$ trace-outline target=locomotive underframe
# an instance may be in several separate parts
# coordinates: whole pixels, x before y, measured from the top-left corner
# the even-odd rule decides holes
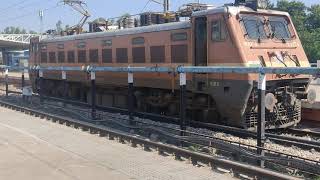
[[[213,79],[205,81],[197,78],[195,81],[187,83],[187,117],[193,120],[211,123],[217,123],[251,129],[255,129],[258,118],[257,108],[258,102],[256,83],[252,81],[226,80],[219,80]],[[295,125],[301,120],[301,101],[296,94],[296,92],[305,92],[310,79],[292,79],[290,80],[267,81],[267,93],[273,93],[277,99],[276,108],[273,112],[266,110],[266,129],[283,128]],[[179,116],[179,104],[180,94],[177,88],[173,89],[167,88],[156,88],[135,86],[135,111],[155,113],[170,116]],[[110,84],[102,84],[97,81],[96,99],[97,105],[110,107],[127,108],[127,86],[124,84],[120,85]],[[67,81],[68,93],[68,98],[74,100],[79,100],[91,104],[91,94],[90,81],[77,79],[80,81]],[[58,79],[51,79],[45,78],[44,83],[44,94],[50,96],[59,97],[63,97],[64,91],[64,83]],[[33,84],[34,90],[37,90],[36,85]],[[35,79],[35,73],[30,79]]]
[[[266,129],[285,128],[290,126],[294,126],[301,121],[301,99],[304,99],[306,96],[306,91],[310,81],[307,77],[306,79],[298,79],[278,80],[268,81],[267,84],[266,94],[271,93],[275,96],[276,102],[273,109],[271,110],[266,109]],[[245,124],[248,129],[255,128],[257,124],[258,120],[258,103],[257,82],[255,85],[248,100],[246,111],[244,116],[244,120]]]

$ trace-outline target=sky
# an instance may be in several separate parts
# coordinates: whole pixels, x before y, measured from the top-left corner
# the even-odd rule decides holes
[[[60,19],[64,25],[73,25],[77,24],[81,17],[81,16],[71,8],[62,4],[59,0],[3,0],[0,3],[0,31],[2,31],[5,27],[12,26],[24,28],[28,30],[33,30],[39,32],[41,28],[39,14],[39,10],[44,10],[43,25],[43,29],[54,29],[56,24]],[[117,17],[125,13],[134,14],[140,13],[143,11],[161,11],[163,7],[153,2],[147,3],[150,0],[85,0],[87,4],[87,7],[92,16],[90,17],[89,21],[101,17],[108,18],[113,17]],[[226,3],[231,3],[235,0],[201,0],[201,3],[213,4],[215,6],[220,6]],[[191,2],[196,2],[196,0],[171,0],[171,10],[176,10],[180,5]],[[320,3],[320,0],[300,0],[308,5]],[[271,1],[276,2],[276,0]]]

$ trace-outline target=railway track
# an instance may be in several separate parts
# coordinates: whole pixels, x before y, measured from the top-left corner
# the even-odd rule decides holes
[[[314,150],[320,151],[320,141],[304,139],[302,138],[292,136],[288,136],[275,133],[266,133],[266,138],[269,140],[282,145],[299,147],[299,148],[307,150],[316,149]],[[208,123],[204,123],[195,121],[190,121],[190,125],[194,127],[203,128],[221,132],[241,137],[252,138],[256,138],[256,133],[251,131],[246,130],[239,128],[221,125]],[[149,119],[161,122],[179,124],[179,119],[177,118],[170,117],[148,113],[138,112],[134,112],[134,116],[142,118]],[[76,101],[72,101],[59,98],[49,97],[43,97],[46,99],[67,103],[84,107],[90,108],[90,105],[86,103]],[[97,106],[97,110],[105,111],[110,112],[117,113],[128,114],[128,110],[119,108],[109,107],[105,107]],[[308,134],[318,134],[318,133],[310,131]],[[297,132],[302,133],[302,131],[296,130],[291,130],[297,133]]]
[[[261,157],[255,153],[257,147],[216,138],[207,135],[201,134],[197,134],[193,132],[188,131],[189,137],[181,136],[171,133],[165,132],[169,129],[165,127],[165,130],[161,130],[161,126],[158,127],[141,121],[135,120],[135,124],[139,124],[141,126],[131,126],[127,124],[121,123],[121,121],[128,121],[127,117],[116,114],[109,113],[100,115],[104,117],[107,117],[107,119],[100,119],[93,121],[89,119],[91,112],[87,107],[86,111],[87,115],[87,121],[85,121],[86,117],[81,115],[83,122],[91,124],[92,123],[98,123],[103,125],[107,125],[114,124],[130,130],[134,130],[146,132],[151,132],[151,133],[160,135],[172,140],[173,139],[177,142],[182,142],[189,145],[202,147],[219,149],[219,150],[224,151],[229,155],[225,155],[231,157],[235,155],[237,160],[240,156],[245,159],[252,159],[246,163],[256,164],[257,160],[263,160],[267,161],[269,165],[273,164],[277,164],[285,167],[292,168],[296,166],[303,172],[307,172],[309,174],[320,175],[318,169],[320,162],[314,161],[307,159],[302,158],[288,154],[281,153],[271,150],[265,149],[266,153],[266,157]],[[75,108],[73,109],[69,109],[73,112],[79,112],[84,110],[80,108]],[[55,107],[58,108],[58,111],[63,111],[69,108],[63,107]],[[179,132],[181,130],[172,128],[171,131],[175,131]],[[2,103],[7,103],[0,101],[0,105]],[[49,109],[53,109],[54,107],[49,107]]]
[[[311,131],[309,132],[304,131],[296,129],[290,129],[282,131],[278,129],[276,133],[274,130],[270,131],[274,133],[267,133],[265,134],[267,139],[276,143],[288,146],[293,146],[301,148],[307,150],[316,149],[314,150],[320,151],[320,141],[304,139],[304,138],[292,136],[283,135],[282,133],[285,132],[285,131],[290,132],[294,135],[300,134],[309,135],[317,135],[318,138],[319,133]],[[254,132],[238,128],[226,126],[214,124],[203,123],[193,122],[196,124],[200,124],[200,127],[207,127],[210,129],[223,132],[242,137],[247,137],[256,138],[256,133]],[[283,132],[279,134],[279,131]]]
[[[284,130],[273,130],[265,134],[267,139],[274,142],[282,145],[298,147],[302,149],[309,150],[313,149],[319,151],[320,151],[320,141],[312,139],[310,140],[308,137],[316,137],[316,139],[320,139],[320,133],[311,131],[305,131],[297,129],[286,129]],[[204,123],[196,121],[191,121],[190,124],[191,126],[196,127],[208,129],[225,133],[245,138],[256,138],[256,133],[251,131],[246,130],[239,128],[221,125],[209,123]],[[149,119],[161,122],[179,124],[179,119],[177,118],[169,117],[150,113],[140,112],[134,112],[134,116],[142,118]],[[67,100],[61,98],[49,97],[44,97],[44,99],[47,99],[75,105],[88,108],[92,107],[89,104],[77,101]],[[119,108],[109,107],[105,107],[97,106],[97,110],[105,111],[115,113],[128,114],[128,110]],[[8,93],[17,94],[22,94],[18,91],[12,91],[12,90]],[[39,95],[35,94],[34,96],[39,98]],[[305,138],[301,138],[301,136],[308,136]],[[288,136],[287,134],[292,134],[292,136]]]
[[[297,129],[286,129],[284,130],[271,131],[265,134],[267,139],[274,142],[282,145],[299,147],[299,148],[307,150],[316,149],[314,150],[320,151],[320,141],[315,141],[320,139],[320,133],[311,131],[305,131]],[[195,121],[191,121],[190,125],[195,127],[204,128],[229,134],[241,137],[256,138],[256,133],[251,131],[246,130],[239,128],[221,125],[208,123],[204,123]],[[150,119],[161,122],[179,124],[179,119],[177,118],[169,117],[150,113],[140,112],[134,112],[134,116],[142,118]],[[75,101],[66,100],[61,98],[47,97],[43,98],[67,103],[90,108],[90,105],[86,103]],[[112,112],[117,113],[128,114],[128,110],[119,108],[109,107],[105,107],[97,106],[97,110]],[[9,93],[16,94],[21,94],[21,92],[9,90]],[[310,140],[309,136],[310,137],[317,137]],[[287,134],[292,134],[292,136],[288,136]],[[34,96],[39,97],[36,93]],[[308,138],[300,138],[304,136]]]
[[[57,123],[62,124],[76,128],[80,128],[93,134],[98,134],[102,137],[107,137],[111,140],[117,139],[123,143],[130,143],[134,147],[140,145],[146,149],[150,150],[150,148],[156,150],[161,154],[167,153],[172,154],[178,159],[184,158],[191,159],[194,164],[201,163],[210,165],[214,168],[221,168],[230,170],[234,175],[241,176],[245,176],[258,178],[277,179],[293,179],[294,177],[286,175],[265,169],[254,166],[249,165],[236,162],[226,159],[214,157],[203,153],[195,152],[182,148],[161,143],[155,142],[149,140],[126,132],[122,132],[99,125],[82,121],[80,121],[52,114],[24,107],[9,103],[8,102],[0,101],[0,105],[7,108],[18,111],[28,114]]]
[[[282,145],[299,147],[299,148],[307,150],[316,149],[314,150],[320,151],[320,141],[310,140],[292,136],[288,136],[280,134],[274,133],[266,133],[266,138],[269,140]],[[246,130],[239,128],[221,125],[208,123],[203,123],[195,121],[190,121],[190,125],[194,127],[203,128],[226,133],[237,136],[242,137],[252,138],[256,138],[256,133],[251,131]],[[138,112],[134,112],[134,115],[141,118],[150,119],[161,122],[179,124],[179,119],[165,116],[148,113]],[[117,113],[128,114],[128,111],[125,109],[116,108],[112,107],[105,107],[97,106],[98,110]],[[58,98],[44,97],[47,99],[64,102],[65,103],[69,103],[86,107],[90,108],[90,105],[85,103],[74,101],[70,101]],[[316,134],[318,133],[310,131],[309,134]],[[302,133],[302,131],[295,130],[294,132],[298,132]]]

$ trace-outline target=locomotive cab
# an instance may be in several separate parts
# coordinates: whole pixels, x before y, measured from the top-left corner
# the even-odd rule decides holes
[[[268,10],[256,10],[243,6],[223,6],[225,7],[211,9],[204,11],[195,12],[192,17],[193,31],[193,44],[194,54],[193,65],[198,66],[229,66],[252,67],[309,67],[310,65],[293,24],[288,13],[284,12]],[[205,91],[210,95],[206,103],[212,101],[218,110],[221,122],[247,128],[255,128],[258,116],[257,111],[258,100],[257,97],[257,75],[253,74],[240,75],[238,74],[197,74],[193,76],[193,87],[195,91]],[[303,75],[285,75],[267,75],[267,97],[269,102],[266,117],[266,128],[277,128],[286,127],[297,124],[301,119],[301,99],[305,99],[307,95],[306,91],[311,77]],[[207,115],[213,113],[203,112],[204,119],[213,119]]]

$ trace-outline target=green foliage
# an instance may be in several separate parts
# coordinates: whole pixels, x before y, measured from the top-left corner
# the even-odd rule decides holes
[[[7,27],[0,33],[5,34],[37,34],[37,32],[32,30],[29,31],[29,32],[25,29],[24,28],[9,26],[11,27]]]
[[[314,5],[309,8],[309,10],[310,14],[308,15],[307,22],[306,21],[308,28],[312,29],[319,28],[320,28],[320,4],[316,5]]]
[[[278,0],[277,5],[269,9],[274,9],[288,12],[291,16],[293,22],[298,32],[299,36],[301,40],[306,53],[310,61],[320,60],[320,5],[315,5],[308,7],[301,1],[294,0],[290,1],[286,0]]]
[[[7,34],[27,34],[27,31],[24,29],[23,28],[10,26],[11,27],[6,27],[3,32],[0,33]]]

